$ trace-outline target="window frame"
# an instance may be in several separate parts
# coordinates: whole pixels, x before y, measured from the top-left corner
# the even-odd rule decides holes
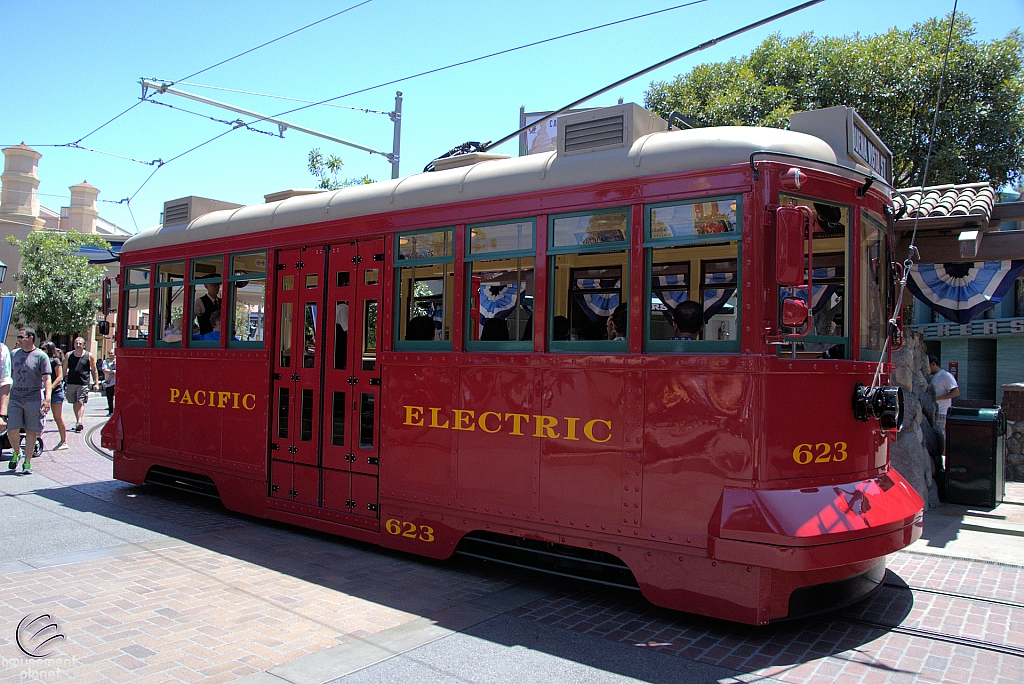
[[[452,339],[442,340],[400,340],[402,325],[402,293],[401,289],[402,279],[402,269],[436,265],[451,265],[451,276],[454,280],[455,248],[456,226],[452,225],[439,226],[395,233],[394,270],[395,295],[393,305],[393,348],[397,351],[451,351],[453,347]],[[436,256],[412,259],[401,258],[400,241],[403,236],[438,232],[449,231],[449,243],[451,247],[451,254],[443,256]],[[454,310],[454,281],[451,306],[452,307],[453,329],[455,328],[455,317],[459,314]],[[442,292],[447,284],[442,282]],[[446,274],[444,278],[450,277]]]
[[[510,259],[532,258],[534,262],[533,268],[534,280],[533,286],[534,292],[532,296],[536,298],[537,259],[536,255],[538,238],[536,217],[521,218],[470,224],[465,225],[465,253],[464,258],[466,273],[465,281],[464,310],[465,321],[464,330],[464,350],[469,351],[533,352],[533,333],[530,340],[488,341],[472,340],[471,326],[476,324],[469,314],[472,297],[472,265],[477,262]],[[473,228],[527,223],[531,224],[533,235],[533,246],[529,249],[488,252],[472,254],[471,249],[471,232]],[[535,332],[536,328],[536,319],[531,315]]]
[[[223,319],[224,313],[224,308],[223,304],[225,287],[225,254],[192,257],[188,262],[188,273],[189,277],[187,292],[189,296],[189,317],[187,338],[188,338],[187,348],[194,349],[220,349],[225,336]],[[209,283],[219,283],[221,287],[221,296],[222,304],[221,313],[222,319],[221,323],[222,329],[221,340],[192,340],[192,323],[194,319],[194,312],[193,307],[195,300],[194,291],[195,285],[204,285]],[[221,275],[216,278],[212,277],[195,279],[192,278],[193,266],[196,261],[211,261],[215,259],[220,259],[221,265]],[[183,339],[187,335],[183,330]]]
[[[854,289],[859,287],[859,282],[852,281],[851,270],[853,262],[853,250],[859,248],[859,234],[860,230],[859,213],[855,209],[860,205],[847,203],[837,200],[800,194],[780,189],[776,198],[777,204],[782,206],[783,196],[812,203],[817,202],[847,209],[849,219],[845,232],[844,259],[843,306],[844,336],[809,335],[790,341],[800,343],[843,345],[844,355],[841,359],[828,360],[855,360],[852,334],[853,326],[852,318]],[[788,345],[777,345],[775,352],[776,356],[788,358],[792,347]],[[814,247],[812,255],[834,254],[825,247]],[[812,322],[814,314],[812,305],[809,316]],[[814,239],[839,239],[822,236]],[[775,286],[775,293],[779,292],[779,286]],[[859,350],[859,334],[856,342]],[[782,306],[780,296],[778,306]],[[854,243],[854,234],[858,237]],[[859,310],[857,313],[859,325]],[[802,360],[815,360],[798,358]],[[857,294],[859,298],[859,288]]]
[[[742,302],[743,194],[727,194],[707,197],[691,198],[644,205],[644,222],[643,245],[645,262],[644,275],[644,353],[739,353],[741,349],[742,313]],[[653,293],[652,280],[654,250],[659,248],[708,246],[736,242],[736,339],[730,340],[651,340],[652,309],[651,304]],[[677,237],[657,238],[651,236],[651,223],[653,211],[661,207],[690,205],[731,200],[735,202],[735,229],[729,232]],[[704,262],[726,259],[697,258],[697,269],[689,268],[688,298],[695,293],[702,293],[704,288]]]
[[[185,309],[184,305],[188,295],[187,275],[190,264],[186,259],[155,262],[151,277],[157,277],[153,282],[152,306],[154,310],[160,306],[160,291],[178,286],[183,289],[182,314],[182,327],[185,328]],[[162,339],[156,339],[154,321],[158,322],[165,327],[165,322],[154,317],[151,312],[150,321],[151,335],[154,348],[169,349],[180,349],[184,348],[185,331],[182,331],[182,339],[177,342],[166,342]],[[159,281],[160,267],[174,264],[182,264],[182,281],[177,285],[171,281],[165,282]],[[164,334],[161,328],[160,335]]]
[[[621,205],[614,207],[593,209],[548,215],[547,239],[547,302],[548,306],[546,340],[549,352],[572,353],[606,353],[625,354],[629,353],[629,314],[627,306],[627,322],[625,340],[552,340],[555,312],[554,299],[556,294],[554,285],[557,255],[580,255],[616,252],[623,252],[625,257],[620,278],[620,304],[628,304],[630,296],[631,258],[633,205]],[[555,219],[625,212],[625,240],[584,245],[554,246]]]
[[[123,325],[119,323],[121,342],[122,346],[138,348],[149,348],[152,338],[149,333],[152,329],[154,290],[154,278],[156,271],[156,264],[150,263],[144,266],[140,265],[126,265],[122,272],[122,277],[125,284],[121,287],[124,298],[122,306],[126,319]],[[132,338],[127,337],[128,331],[127,318],[130,308],[129,303],[132,291],[147,290],[149,297],[149,309],[150,321],[146,339]],[[129,285],[130,280],[129,271],[134,270],[141,270],[145,267],[149,272],[149,282],[144,285]]]
[[[229,321],[227,342],[230,349],[265,349],[267,337],[267,305],[268,293],[267,286],[268,280],[269,250],[249,250],[241,252],[228,254],[230,274],[227,279],[227,286],[230,290],[230,306],[231,316]],[[256,254],[263,254],[265,263],[262,279],[264,283],[263,312],[263,340],[259,341],[234,340],[235,326],[235,318],[234,320],[236,291],[233,282],[259,280],[261,278],[254,278],[249,274],[235,275],[233,271],[233,260],[237,257],[249,256]]]

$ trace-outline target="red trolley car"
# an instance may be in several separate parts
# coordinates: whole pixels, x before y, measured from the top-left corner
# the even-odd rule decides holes
[[[560,119],[559,151],[510,159],[481,153],[455,157],[432,173],[214,213],[145,231],[127,241],[121,253],[118,407],[102,433],[119,480],[206,483],[228,508],[435,558],[448,558],[460,543],[499,546],[628,568],[644,595],[656,605],[753,624],[817,612],[855,601],[879,584],[886,556],[920,537],[922,499],[889,464],[887,442],[899,421],[896,390],[871,384],[884,352],[892,301],[891,202],[883,183],[866,184],[864,171],[840,166],[833,148],[819,138],[791,131],[746,127],[651,132],[655,119],[634,104]]]

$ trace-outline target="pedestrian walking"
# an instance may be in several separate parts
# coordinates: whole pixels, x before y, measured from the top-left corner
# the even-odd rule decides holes
[[[8,416],[8,409],[10,390],[13,383],[13,379],[11,373],[11,354],[9,348],[2,342],[0,342],[0,432],[6,431]]]
[[[107,416],[112,415],[114,406],[114,399],[116,379],[116,361],[114,348],[110,348],[107,353],[107,357],[101,362],[100,370],[104,373],[104,391],[106,396],[108,408]]]
[[[66,442],[66,428],[63,418],[62,411],[65,400],[65,380],[62,365],[61,350],[51,341],[47,341],[41,347],[50,360],[52,372],[51,390],[51,408],[52,416],[57,427],[60,439],[59,443],[53,447],[53,451],[69,449]]]
[[[66,381],[66,398],[72,402],[76,423],[72,431],[81,432],[85,405],[88,401],[90,390],[98,390],[98,374],[96,360],[85,348],[85,339],[78,336],[74,341],[74,351],[65,356],[63,368]]]
[[[25,327],[20,329],[17,337],[20,348],[11,355],[13,383],[8,408],[8,440],[11,445],[13,454],[8,466],[8,470],[15,470],[21,457],[19,431],[25,430],[25,448],[23,474],[32,474],[31,457],[43,428],[42,420],[50,409],[52,372],[49,359],[45,353],[36,347],[36,334],[33,328]]]

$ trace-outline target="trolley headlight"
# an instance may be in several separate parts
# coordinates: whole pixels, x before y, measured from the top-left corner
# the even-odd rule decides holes
[[[861,383],[857,383],[853,397],[853,409],[856,419],[864,423],[870,418],[878,418],[881,428],[898,430],[902,428],[904,413],[904,400],[902,387],[895,386],[867,387]]]

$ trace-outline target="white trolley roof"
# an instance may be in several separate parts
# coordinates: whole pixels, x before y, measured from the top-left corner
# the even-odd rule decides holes
[[[748,163],[751,153],[762,150],[792,154],[832,164],[837,162],[833,149],[823,140],[803,133],[764,127],[712,127],[689,130],[660,132],[639,137],[630,147],[562,157],[553,152],[479,163],[475,165],[413,175],[376,183],[206,214],[187,224],[152,227],[125,241],[122,253],[213,239],[218,239],[340,219],[638,177]]]

